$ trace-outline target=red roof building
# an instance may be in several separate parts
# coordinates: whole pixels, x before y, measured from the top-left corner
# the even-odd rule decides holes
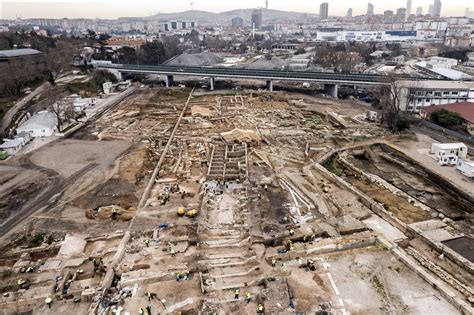
[[[440,109],[444,109],[453,112],[458,113],[461,117],[463,119],[466,130],[469,134],[474,135],[474,102],[457,102],[459,103],[454,103],[442,105],[437,105],[426,107],[420,109],[420,114],[423,118],[427,118],[433,112]]]

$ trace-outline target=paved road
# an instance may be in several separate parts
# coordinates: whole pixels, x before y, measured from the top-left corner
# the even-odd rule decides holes
[[[4,131],[7,129],[11,122],[15,114],[24,106],[31,100],[36,96],[44,91],[49,85],[50,84],[46,82],[41,85],[24,98],[16,103],[3,117],[1,126]]]

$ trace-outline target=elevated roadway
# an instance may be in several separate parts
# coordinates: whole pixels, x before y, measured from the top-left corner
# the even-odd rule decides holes
[[[164,75],[167,86],[171,85],[174,75],[205,77],[210,77],[210,90],[214,90],[215,78],[265,80],[267,83],[267,87],[271,92],[273,89],[273,81],[291,81],[314,82],[325,84],[329,94],[333,96],[337,95],[337,85],[387,85],[391,83],[391,78],[383,75],[365,74],[348,74],[307,71],[275,70],[265,70],[247,69],[216,67],[193,67],[187,66],[149,65],[116,64],[104,63],[97,63],[95,68],[108,70],[117,74],[126,73],[155,74]],[[399,76],[400,79],[409,80],[416,80],[417,78],[409,76]]]

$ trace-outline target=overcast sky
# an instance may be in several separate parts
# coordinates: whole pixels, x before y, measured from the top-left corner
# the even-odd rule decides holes
[[[0,18],[13,18],[17,17],[27,18],[31,17],[60,18],[66,17],[71,18],[110,18],[140,16],[145,16],[161,12],[177,12],[192,9],[219,12],[236,9],[260,7],[264,7],[266,0],[245,0],[233,1],[211,0],[102,0],[98,1],[84,0],[0,0]],[[311,0],[269,0],[270,9],[306,12],[311,13],[318,13],[320,3],[325,1]],[[353,9],[355,15],[366,13],[367,1],[333,0],[326,0],[329,4],[329,15],[344,15],[350,5]],[[466,7],[474,8],[473,0],[443,0],[442,15],[458,16],[464,14]],[[370,0],[374,4],[376,13],[380,13],[388,9],[395,10],[406,5],[406,0]],[[429,4],[434,0],[413,0],[413,14],[417,6],[423,6],[424,13],[427,13]]]

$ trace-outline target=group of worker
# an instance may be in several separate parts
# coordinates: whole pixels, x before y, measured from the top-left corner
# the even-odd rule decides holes
[[[101,257],[98,258],[92,258],[91,261],[93,265],[94,269],[93,268],[94,272],[95,273],[99,271],[106,271],[106,267],[103,261],[103,258]]]
[[[251,302],[252,298],[252,296],[250,292],[247,292],[245,296],[245,300],[247,303],[248,304]],[[238,288],[236,288],[234,292],[234,299],[237,300],[239,299],[240,295],[240,289]],[[262,314],[264,313],[264,309],[263,305],[259,303],[258,305],[258,309],[257,313]]]
[[[17,283],[20,289],[28,289],[29,285],[29,281],[27,278],[26,280],[22,278],[21,278],[17,280]]]
[[[147,315],[151,315],[152,314],[151,311],[151,307],[152,306],[148,305],[145,307],[147,314]],[[145,312],[143,308],[140,308],[139,311],[139,315],[144,315],[145,313]]]
[[[116,220],[118,215],[119,215],[117,208],[113,207],[111,213],[111,218],[112,220]]]
[[[187,270],[183,273],[177,273],[176,276],[176,281],[178,282],[182,280],[190,280],[191,278],[191,274],[189,270],[190,269],[185,269]]]
[[[174,246],[171,244],[169,244],[169,251],[172,257],[175,257],[176,256],[176,252]]]

